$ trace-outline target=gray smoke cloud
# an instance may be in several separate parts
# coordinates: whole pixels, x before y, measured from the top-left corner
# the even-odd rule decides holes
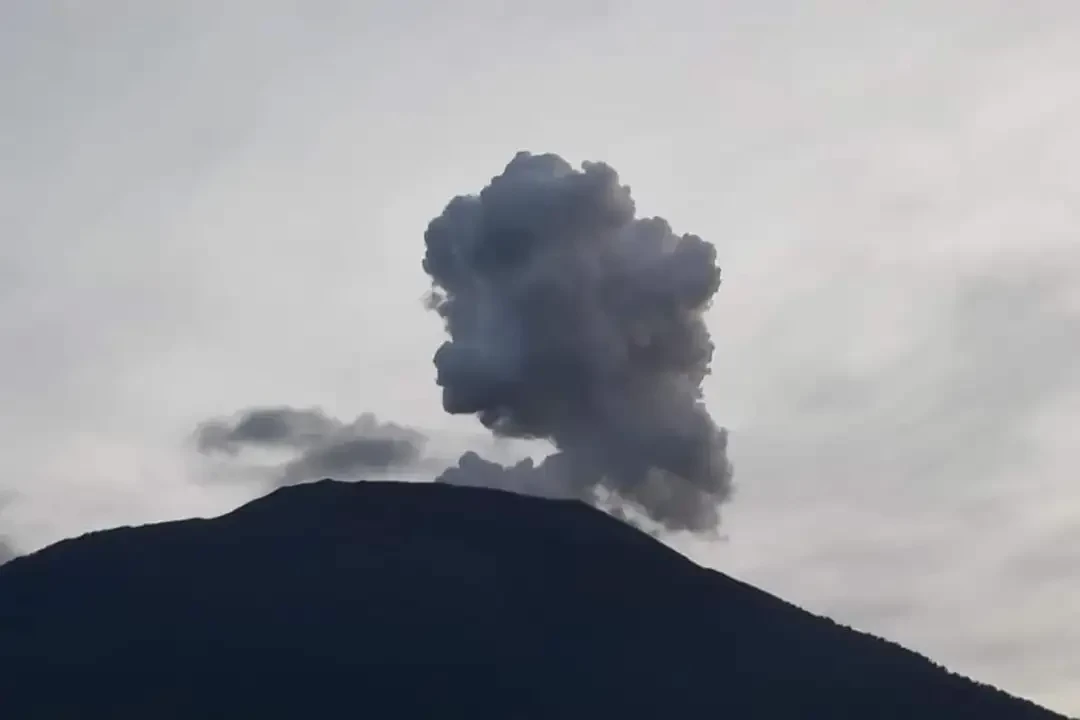
[[[8,542],[5,538],[0,537],[0,565],[2,565],[16,557],[17,553],[13,545]]]
[[[18,553],[15,547],[6,535],[0,533],[0,565],[4,564],[17,556]],[[3,513],[11,498],[8,496],[0,495],[0,516]]]
[[[423,267],[433,283],[428,306],[442,316],[449,338],[433,356],[446,412],[473,415],[498,436],[549,439],[558,451],[541,462],[504,467],[469,453],[439,478],[443,482],[490,486],[543,495],[574,497],[594,502],[600,490],[615,495],[670,530],[712,531],[719,524],[719,507],[732,493],[732,468],[727,456],[727,433],[712,421],[703,403],[701,387],[715,350],[703,316],[721,282],[715,247],[694,235],[677,235],[663,218],[638,218],[631,193],[611,166],[585,162],[578,171],[558,155],[521,152],[478,195],[456,196],[426,230]]]
[[[327,477],[354,478],[410,466],[420,460],[427,439],[421,432],[390,423],[382,423],[373,414],[365,413],[348,423],[330,416],[318,409],[300,409],[283,406],[250,408],[230,418],[218,418],[201,423],[195,431],[195,446],[202,454],[235,456],[246,450],[255,449],[286,451],[294,457],[273,468],[273,481],[280,485],[289,485]]]

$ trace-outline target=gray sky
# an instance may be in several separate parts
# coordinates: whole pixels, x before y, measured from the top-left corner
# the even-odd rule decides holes
[[[433,443],[490,450],[476,422],[443,415],[430,357],[443,338],[438,319],[423,310],[422,231],[452,195],[479,189],[520,149],[611,163],[632,187],[640,209],[717,244],[726,280],[708,320],[719,348],[708,390],[712,415],[731,429],[738,497],[725,510],[727,542],[673,541],[695,558],[846,623],[893,638],[963,672],[1070,713],[1080,713],[1080,506],[1073,448],[1080,426],[1080,242],[1076,241],[1080,145],[1080,5],[1068,0],[863,0],[557,1],[544,4],[234,0],[228,3],[22,0],[0,10],[0,358],[0,493],[6,497],[0,531],[24,551],[88,529],[224,511],[257,492],[249,483],[207,483],[188,441],[196,423],[249,406],[316,406],[345,419],[364,413],[430,431]]]

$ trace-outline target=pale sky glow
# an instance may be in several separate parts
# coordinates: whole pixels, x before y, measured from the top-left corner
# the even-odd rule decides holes
[[[188,434],[203,419],[254,405],[318,406],[346,418],[363,412],[426,429],[444,452],[491,449],[478,422],[443,414],[430,358],[443,336],[437,318],[423,309],[422,231],[453,195],[479,190],[520,149],[611,163],[633,189],[640,211],[716,243],[725,278],[709,320],[718,351],[707,391],[714,418],[731,429],[737,497],[724,511],[727,542],[671,541],[697,559],[813,610],[905,644],[956,670],[1068,713],[1080,714],[1080,507],[1075,451],[1080,424],[1080,4],[1066,0],[857,0],[569,1],[543,3],[298,0],[164,1],[15,0],[0,7],[0,511],[0,532],[23,552],[89,529],[226,511],[261,491],[251,483],[213,483],[189,447]]]

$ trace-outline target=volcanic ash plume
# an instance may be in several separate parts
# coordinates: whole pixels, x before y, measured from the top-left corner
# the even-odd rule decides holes
[[[427,229],[424,268],[433,281],[430,305],[443,319],[449,338],[433,357],[446,412],[475,415],[498,436],[549,439],[558,451],[535,466],[529,461],[507,469],[470,453],[440,478],[444,482],[487,485],[537,494],[596,500],[600,491],[613,494],[671,530],[709,531],[718,526],[718,506],[730,496],[732,470],[726,454],[727,433],[712,421],[702,401],[701,383],[708,373],[714,347],[702,316],[721,283],[715,248],[695,235],[676,235],[663,218],[636,218],[634,200],[611,166],[587,162],[578,171],[557,155],[520,153],[477,195],[455,197]]]

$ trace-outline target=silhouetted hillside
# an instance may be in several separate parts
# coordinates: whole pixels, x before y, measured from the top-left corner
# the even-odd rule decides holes
[[[0,567],[0,717],[113,717],[600,718],[976,718],[983,720],[1061,717],[1036,706],[954,675],[893,644],[841,627],[721,574],[703,569],[646,535],[581,504],[527,498],[497,491],[428,484],[322,482],[282,489],[221,517],[111,530],[69,540]]]

